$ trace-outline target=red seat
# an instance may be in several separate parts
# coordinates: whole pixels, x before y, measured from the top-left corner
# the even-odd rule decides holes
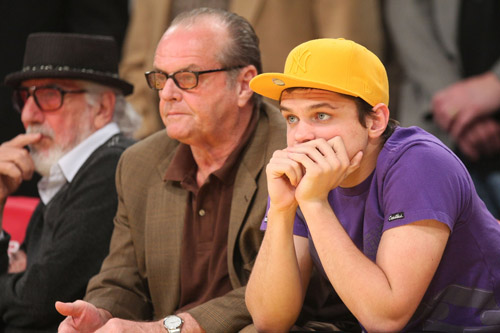
[[[9,246],[9,252],[16,251],[22,243],[24,239],[27,226],[34,210],[38,204],[40,199],[35,197],[13,196],[8,197],[4,208],[2,224],[3,229],[11,235],[11,240]]]

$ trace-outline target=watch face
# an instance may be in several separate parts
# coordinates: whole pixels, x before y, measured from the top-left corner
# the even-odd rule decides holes
[[[182,319],[180,317],[172,315],[165,317],[163,324],[164,323],[165,328],[170,329],[175,329],[180,327],[182,323]]]

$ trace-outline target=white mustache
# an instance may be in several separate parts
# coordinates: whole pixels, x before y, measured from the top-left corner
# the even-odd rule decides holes
[[[51,128],[41,125],[29,125],[26,129],[26,133],[28,134],[39,133],[47,137],[52,138],[54,137],[54,132]]]

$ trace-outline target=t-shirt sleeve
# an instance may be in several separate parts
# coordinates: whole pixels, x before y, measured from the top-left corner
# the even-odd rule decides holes
[[[308,229],[303,216],[300,210],[300,208],[298,208],[295,217],[294,222],[294,226],[293,231],[294,235],[305,237],[308,237]],[[268,212],[270,204],[270,199],[268,196],[266,211],[266,213],[262,221],[260,229],[262,230],[266,230],[267,229],[268,217]]]
[[[426,219],[433,219],[446,224],[452,231],[454,225],[461,213],[461,208],[466,206],[471,197],[471,180],[464,166],[454,154],[433,142],[424,142],[410,147],[397,157],[387,170],[383,179],[383,189],[381,193],[382,211],[384,215],[384,222],[383,231],[395,227]]]

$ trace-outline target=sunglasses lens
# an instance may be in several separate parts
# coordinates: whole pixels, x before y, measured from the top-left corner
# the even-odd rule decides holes
[[[62,104],[62,95],[60,91],[56,89],[52,88],[39,88],[34,91],[35,98],[38,104],[41,109],[45,111],[50,111],[58,109]]]
[[[165,75],[165,74],[157,72],[151,72],[146,75],[148,84],[150,88],[157,90],[161,90],[164,86],[167,79]]]
[[[191,89],[197,86],[198,82],[196,74],[189,72],[185,71],[187,72],[179,72],[174,74],[174,77],[177,84],[181,89]]]

